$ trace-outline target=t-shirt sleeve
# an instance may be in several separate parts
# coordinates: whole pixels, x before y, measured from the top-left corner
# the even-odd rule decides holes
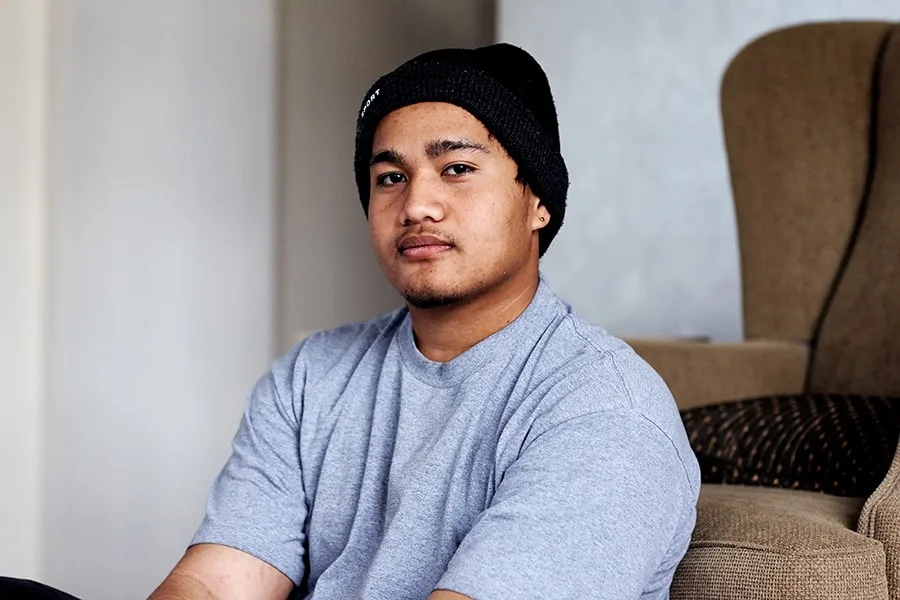
[[[307,512],[298,447],[299,415],[293,400],[293,366],[283,359],[258,382],[249,396],[239,428],[234,438],[232,454],[214,482],[208,498],[205,516],[191,544],[209,543],[225,545],[250,554],[273,566],[298,585],[304,575],[304,524]]]
[[[629,410],[588,414],[570,419],[536,436],[502,476],[492,501],[462,541],[436,588],[451,590],[478,600],[541,598],[592,598],[602,600],[635,600],[650,591],[649,597],[667,598],[672,575],[689,542],[694,516],[696,497],[675,447],[665,434],[642,416]]]

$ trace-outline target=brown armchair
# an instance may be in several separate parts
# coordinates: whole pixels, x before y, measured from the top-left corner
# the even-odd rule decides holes
[[[729,344],[631,340],[632,345],[666,379],[681,409],[761,395],[812,392],[900,395],[900,25],[874,22],[809,24],[776,31],[752,42],[735,57],[722,78],[721,107],[739,232],[745,343]],[[883,482],[869,499],[831,496],[822,493],[728,485],[703,485],[692,544],[674,579],[673,599],[900,599],[900,451]]]

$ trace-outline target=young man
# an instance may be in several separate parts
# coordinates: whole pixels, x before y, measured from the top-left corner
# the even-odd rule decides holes
[[[204,520],[188,551],[151,600],[209,598],[225,600],[305,598],[339,600],[585,598],[615,600],[667,598],[673,572],[687,549],[694,522],[700,475],[672,398],[663,382],[627,345],[577,317],[539,275],[539,260],[562,225],[569,177],[560,150],[556,114],[547,78],[535,60],[521,49],[501,44],[474,50],[441,50],[419,56],[378,80],[364,98],[357,124],[355,168],[360,199],[367,215],[373,248],[387,277],[408,305],[382,317],[313,335],[280,360],[253,390],[234,442],[234,452],[213,486]]]
[[[626,344],[578,318],[539,275],[539,260],[562,225],[568,181],[550,87],[540,65],[524,50],[501,44],[474,50],[440,50],[417,57],[377,81],[365,96],[357,121],[355,175],[375,252],[389,281],[405,299],[408,306],[373,320],[312,335],[276,364],[251,393],[231,457],[213,487],[204,520],[187,554],[152,598],[284,599],[298,586],[298,597],[320,600],[587,598],[617,600],[667,597],[672,576],[690,541],[699,484],[698,470],[675,405],[664,383]]]

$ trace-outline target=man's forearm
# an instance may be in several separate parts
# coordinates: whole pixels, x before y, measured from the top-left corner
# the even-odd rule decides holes
[[[147,600],[220,600],[204,582],[195,576],[175,569],[150,596]]]
[[[192,545],[170,574],[148,600],[287,600],[294,586],[291,580],[276,569],[254,556],[226,546],[208,543]]]
[[[456,592],[447,590],[434,590],[431,594],[427,600],[473,600],[466,596],[460,594]]]

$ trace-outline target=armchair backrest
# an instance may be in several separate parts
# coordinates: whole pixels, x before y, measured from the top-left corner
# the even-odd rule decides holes
[[[742,272],[744,329],[747,339],[801,340],[812,345],[808,387],[813,391],[900,394],[900,26],[874,21],[801,25],[772,32],[750,43],[732,61],[723,78],[720,102],[738,225]]]

